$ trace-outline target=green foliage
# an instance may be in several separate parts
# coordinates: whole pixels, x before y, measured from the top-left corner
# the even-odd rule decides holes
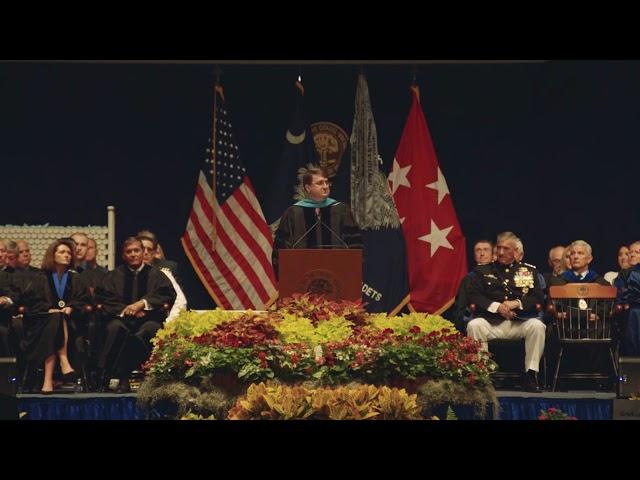
[[[236,319],[241,316],[244,312],[231,311],[227,311],[219,309],[200,312],[182,310],[178,316],[172,321],[165,323],[162,329],[159,330],[153,340],[156,345],[159,340],[165,340],[174,334],[180,337],[192,337],[201,335],[212,330],[219,324]]]
[[[420,333],[427,334],[434,331],[439,331],[447,328],[455,332],[455,328],[452,323],[440,316],[423,313],[416,313],[404,314],[400,316],[390,317],[383,313],[373,314],[368,317],[368,323],[377,329],[382,330],[389,328],[393,330],[396,335],[407,335],[412,327],[416,326],[420,328]]]
[[[458,420],[458,419],[454,411],[451,407],[450,404],[447,408],[446,420]]]
[[[354,325],[343,317],[333,317],[325,321],[318,323],[316,327],[310,319],[292,314],[284,314],[282,321],[276,322],[276,329],[284,343],[303,343],[313,346],[330,342],[339,342],[347,339],[352,333],[352,326]]]
[[[500,406],[495,389],[492,384],[470,388],[465,384],[447,379],[434,380],[423,381],[417,389],[417,401],[422,410],[422,414],[426,416],[430,416],[432,409],[436,406],[445,404],[452,405],[468,405],[474,407],[474,414],[479,418],[485,418],[487,411],[487,407],[491,406],[493,413],[493,418],[498,419]]]

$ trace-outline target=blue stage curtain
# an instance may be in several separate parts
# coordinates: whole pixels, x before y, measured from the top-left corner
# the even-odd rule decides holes
[[[74,399],[60,397],[51,397],[47,398],[35,397],[24,397],[18,399],[18,411],[28,413],[23,419],[34,420],[138,420],[146,418],[144,412],[137,406],[135,396],[114,396],[112,397]]]
[[[613,403],[610,399],[561,399],[545,398],[523,397],[499,397],[501,410],[500,413],[500,420],[537,420],[541,410],[545,410],[551,407],[558,408],[568,415],[576,417],[579,420],[612,420]]]

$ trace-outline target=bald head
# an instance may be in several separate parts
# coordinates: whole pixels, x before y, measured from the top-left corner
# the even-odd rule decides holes
[[[559,275],[565,270],[563,258],[565,247],[560,245],[554,247],[549,250],[548,259],[548,263],[554,275]]]

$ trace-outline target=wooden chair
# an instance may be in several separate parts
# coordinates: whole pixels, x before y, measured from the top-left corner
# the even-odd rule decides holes
[[[617,378],[619,359],[619,343],[621,332],[622,313],[623,309],[621,305],[616,305],[616,288],[612,286],[605,286],[593,283],[574,283],[558,286],[550,286],[549,291],[549,303],[547,307],[547,314],[559,343],[559,347],[552,389],[556,390],[558,378],[575,379],[590,379],[611,381]],[[565,350],[568,345],[582,346],[574,351],[582,350],[585,346],[590,345],[589,349],[594,352],[598,345],[608,349],[611,362],[611,372],[584,371],[560,374],[560,367]]]

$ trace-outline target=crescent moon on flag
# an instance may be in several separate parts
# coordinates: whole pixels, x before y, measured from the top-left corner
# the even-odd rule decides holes
[[[306,133],[304,130],[300,135],[293,135],[288,129],[286,133],[286,138],[288,142],[295,145],[300,144],[304,142]]]

